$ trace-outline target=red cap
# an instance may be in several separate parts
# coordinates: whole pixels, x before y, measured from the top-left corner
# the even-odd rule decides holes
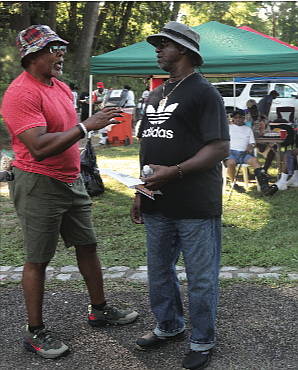
[[[98,82],[97,84],[97,88],[104,88],[104,84],[102,82]]]

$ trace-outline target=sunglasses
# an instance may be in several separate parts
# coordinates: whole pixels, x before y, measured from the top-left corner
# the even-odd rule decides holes
[[[159,40],[155,42],[154,46],[158,48],[162,48],[167,46],[171,41],[170,39],[161,38],[160,40],[159,38]]]
[[[67,46],[63,45],[59,45],[61,46],[52,46],[46,47],[49,49],[50,53],[54,54],[58,54],[59,51],[63,53],[66,53],[67,51]]]

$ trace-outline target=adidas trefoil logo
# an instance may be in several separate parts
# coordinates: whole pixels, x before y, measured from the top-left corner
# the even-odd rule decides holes
[[[159,125],[163,123],[170,118],[173,112],[177,107],[179,103],[175,103],[166,107],[162,106],[158,106],[157,111],[152,105],[148,105],[146,110],[146,114],[151,125]]]

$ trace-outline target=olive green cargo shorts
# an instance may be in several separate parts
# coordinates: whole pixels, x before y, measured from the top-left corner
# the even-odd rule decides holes
[[[9,183],[10,195],[21,223],[23,235],[26,261],[34,263],[41,263],[48,262],[54,256],[60,233],[67,247],[81,245],[87,245],[96,243],[96,238],[93,227],[91,208],[91,199],[87,193],[81,176],[72,184],[68,184],[47,176],[23,171],[13,166],[14,180]]]

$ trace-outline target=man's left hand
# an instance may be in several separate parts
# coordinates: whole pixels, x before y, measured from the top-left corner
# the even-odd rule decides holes
[[[149,190],[151,190],[156,191],[161,189],[164,185],[173,180],[179,178],[179,172],[177,167],[175,166],[170,166],[172,167],[157,165],[150,164],[149,166],[154,170],[154,174],[152,176],[148,177],[140,177],[141,180],[145,183],[145,187]]]
[[[294,157],[298,156],[298,148],[296,148],[292,150],[290,154],[291,157],[296,158]]]
[[[254,149],[254,146],[251,144],[249,144],[246,149],[246,153],[248,153],[252,154]]]

